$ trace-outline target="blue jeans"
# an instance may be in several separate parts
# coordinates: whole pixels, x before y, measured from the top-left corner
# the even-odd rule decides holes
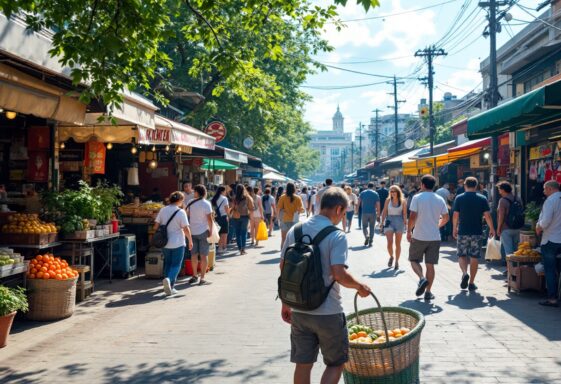
[[[349,212],[346,212],[347,227],[347,231],[348,229],[350,232],[352,220],[354,215],[354,211],[348,211]]]
[[[358,211],[358,226],[359,230],[361,228],[362,220],[362,208],[363,207],[359,206]]]
[[[249,217],[247,216],[243,216],[238,219],[233,219],[234,222],[233,225],[235,229],[236,241],[239,250],[245,249],[248,231]]]
[[[171,249],[163,248],[162,252],[164,256],[164,277],[170,280],[171,287],[173,287],[176,281],[179,272],[181,268],[185,252],[185,245],[180,247]]]
[[[561,244],[548,241],[545,245],[541,245],[542,261],[544,269],[548,299],[557,299],[557,295],[558,283],[557,276],[558,266],[557,255],[561,253]]]
[[[500,238],[501,244],[501,252],[503,261],[506,261],[506,255],[513,254],[517,250],[519,242],[520,236],[520,229],[504,229],[501,234]]]

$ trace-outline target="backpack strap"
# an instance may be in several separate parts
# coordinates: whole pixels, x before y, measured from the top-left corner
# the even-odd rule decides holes
[[[167,229],[167,227],[173,219],[177,213],[182,209],[180,208],[178,208],[172,215],[168,221],[167,222],[165,226]]]
[[[299,242],[302,241],[303,237],[303,224],[301,221],[294,226],[294,232],[295,242]]]
[[[333,225],[330,226],[326,227],[319,232],[314,238],[312,242],[314,246],[319,246],[320,243],[330,234],[341,229]]]

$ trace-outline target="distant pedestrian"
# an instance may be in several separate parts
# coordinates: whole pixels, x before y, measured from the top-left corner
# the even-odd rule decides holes
[[[418,287],[415,295],[420,296],[424,293],[425,300],[433,300],[434,296],[431,291],[435,276],[435,265],[438,264],[440,246],[441,242],[439,229],[449,221],[449,213],[446,203],[443,198],[433,192],[436,180],[432,175],[424,175],[421,180],[421,190],[412,198],[407,233],[407,238],[410,243],[409,254],[409,258],[414,272],[418,275],[419,279]],[[426,277],[425,277],[421,263],[425,260],[426,270]]]
[[[284,244],[288,232],[299,220],[299,215],[304,212],[301,198],[296,193],[295,185],[291,182],[287,183],[286,193],[280,198],[277,206],[278,216],[281,223],[281,249]]]
[[[250,218],[250,213],[253,211],[254,207],[253,201],[251,197],[247,192],[243,185],[239,184],[236,187],[236,191],[231,209],[232,219],[235,230],[236,242],[241,255],[245,255],[246,253],[245,249],[247,240],[248,226]]]
[[[310,196],[308,192],[308,188],[307,187],[303,187],[300,194],[299,195],[302,200],[304,211],[305,212],[307,217],[309,216],[309,210],[310,206],[309,201]]]
[[[485,183],[481,182],[480,182],[478,186],[478,193],[482,195],[489,201],[489,194],[486,188],[486,187]]]
[[[464,183],[464,179],[459,179],[457,183],[457,188],[455,192],[456,197],[457,196],[465,192]]]
[[[183,193],[184,197],[183,206],[185,208],[187,204],[195,198],[194,193],[191,182],[184,182],[183,185]]]
[[[260,223],[264,218],[262,202],[262,198],[258,195],[259,189],[256,187],[247,186],[247,192],[251,197],[253,201],[253,209],[250,216],[250,225],[251,245],[259,246],[259,242],[256,238],[258,228]]]
[[[440,196],[447,202],[449,201],[451,193],[450,192],[448,183],[444,183],[440,188],[436,190],[436,194],[437,194]]]
[[[351,186],[346,186],[345,191],[349,200],[349,204],[346,213],[345,222],[343,226],[347,233],[350,233],[353,217],[357,210],[358,206],[358,198],[353,192]]]
[[[206,284],[205,275],[207,270],[208,264],[209,244],[207,239],[213,231],[212,206],[209,201],[205,200],[207,192],[204,186],[200,184],[194,187],[194,199],[187,204],[186,210],[189,218],[191,231],[193,242],[193,247],[191,251],[191,262],[194,275],[189,281],[190,284],[197,284],[202,285]],[[200,281],[198,278],[198,274],[199,258],[200,260]]]
[[[227,243],[227,238],[229,231],[229,220],[228,216],[229,210],[229,201],[226,195],[226,186],[219,186],[214,196],[211,201],[211,204],[214,210],[216,223],[217,223],[220,229],[219,230],[220,240],[218,244],[218,248],[217,252],[222,252],[226,251]]]
[[[314,215],[316,211],[316,197],[317,191],[315,187],[311,189],[309,200],[309,216]]]
[[[365,239],[364,246],[372,246],[376,222],[377,219],[381,213],[380,204],[380,197],[373,189],[374,185],[371,181],[368,185],[368,189],[362,192],[359,197],[359,206],[362,210],[362,228]]]
[[[508,182],[504,181],[497,185],[500,197],[498,204],[497,229],[497,233],[500,238],[501,244],[501,250],[503,258],[506,262],[506,255],[513,254],[518,247],[520,235],[520,229],[524,223],[524,219],[522,216],[522,220],[516,220],[516,211],[522,211],[522,201],[513,195],[512,185]]]
[[[177,293],[174,287],[179,272],[182,266],[186,245],[190,250],[193,245],[189,223],[186,213],[181,207],[183,206],[184,196],[182,192],[177,191],[172,193],[169,197],[170,204],[159,211],[155,221],[154,229],[156,232],[161,225],[166,225],[168,241],[162,249],[164,257],[164,278],[162,282],[164,291],[167,296]]]
[[[371,291],[367,285],[356,280],[346,269],[348,249],[347,238],[341,231],[335,230],[320,241],[318,246],[322,263],[321,267],[325,286],[330,288],[327,298],[317,309],[308,311],[294,309],[283,303],[281,313],[282,319],[291,325],[291,362],[296,364],[294,375],[294,383],[311,383],[310,375],[320,349],[326,366],[320,383],[329,384],[339,383],[344,365],[348,360],[349,339],[339,286],[357,290],[361,298],[369,295]],[[337,226],[345,215],[348,202],[346,194],[339,188],[330,188],[323,192],[319,214],[313,216],[302,224],[302,233],[313,238],[322,231],[332,226]],[[285,262],[285,257],[290,246],[295,243],[295,227],[288,232],[286,241],[282,249],[280,267],[282,272]]]
[[[319,214],[320,206],[321,199],[323,194],[326,190],[332,186],[333,182],[333,180],[329,178],[328,177],[325,181],[325,185],[320,189],[317,191],[315,199],[316,199],[316,210],[315,214]]]
[[[380,207],[382,207],[382,210],[385,205],[386,200],[389,196],[389,192],[387,188],[386,190],[386,181],[382,180],[380,183],[380,187],[376,192],[378,193],[380,200]]]
[[[402,236],[404,232],[407,219],[407,206],[401,190],[397,185],[394,185],[389,188],[390,197],[387,199],[383,209],[380,226],[386,236],[387,244],[387,248],[390,258],[388,262],[388,267],[391,268],[394,260],[394,236],[395,238],[395,264],[394,269],[399,270],[399,261],[401,253],[401,246]]]
[[[465,192],[455,199],[453,210],[453,236],[457,241],[457,251],[458,261],[462,274],[460,288],[475,291],[477,287],[474,282],[477,273],[482,244],[484,240],[482,223],[484,218],[489,228],[489,237],[494,237],[495,233],[492,219],[490,213],[490,208],[487,199],[482,195],[476,192],[478,183],[477,179],[473,177],[467,177],[465,180]],[[470,273],[467,272],[468,264],[468,258],[469,256]]]
[[[273,227],[273,221],[275,216],[276,208],[275,200],[273,196],[271,196],[271,189],[267,188],[266,187],[264,195],[262,199],[263,210],[265,219],[268,229],[268,235],[272,237]]]
[[[549,181],[544,184],[544,193],[547,197],[542,208],[538,222],[536,226],[536,233],[542,236],[541,243],[542,263],[543,261],[546,282],[547,294],[547,300],[539,302],[539,304],[545,306],[558,307],[557,277],[559,270],[558,268],[557,255],[561,254],[561,195],[559,183],[555,181]]]

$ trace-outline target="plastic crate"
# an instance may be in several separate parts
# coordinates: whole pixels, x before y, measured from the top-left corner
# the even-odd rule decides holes
[[[128,275],[137,268],[136,240],[135,235],[122,235],[120,238],[113,242],[113,272],[119,274]]]

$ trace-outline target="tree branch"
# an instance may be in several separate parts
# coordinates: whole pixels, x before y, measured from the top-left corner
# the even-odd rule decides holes
[[[212,26],[206,18],[197,10],[193,7],[191,5],[188,0],[184,0],[189,9],[201,20],[207,25],[213,34],[215,38],[216,41],[221,49],[223,49],[223,47],[218,36],[216,32]]]
[[[91,29],[93,25],[93,21],[96,13],[98,4],[98,0],[94,0],[94,4],[93,5],[87,30],[87,35],[90,35]]]

